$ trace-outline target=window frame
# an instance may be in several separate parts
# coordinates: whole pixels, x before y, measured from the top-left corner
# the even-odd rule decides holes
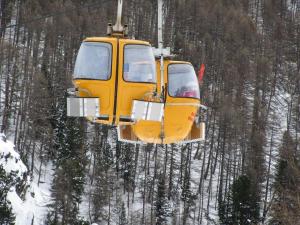
[[[154,65],[155,71],[154,75],[156,80],[156,82],[151,82],[135,81],[129,81],[124,78],[124,74],[125,58],[125,47],[129,45],[135,45],[148,46],[151,50],[151,45],[138,43],[126,43],[125,45],[124,43],[123,50],[123,60],[122,77],[123,81],[127,83],[134,83],[151,84],[157,84],[157,76],[156,65],[155,56],[154,59]]]
[[[167,72],[167,87],[168,91],[167,89],[168,95],[169,97],[174,98],[195,99],[200,101],[201,97],[200,90],[199,82],[198,82],[199,94],[199,98],[197,97],[189,97],[183,96],[185,97],[181,96],[174,96],[170,94],[169,89],[170,91],[169,84],[170,77],[169,74],[169,67],[173,65],[178,65],[182,64],[191,66],[194,69],[193,65],[189,63],[170,63],[169,65],[168,63]],[[196,79],[198,80],[197,77],[196,75]]]
[[[74,75],[75,77],[74,71],[75,73],[75,66],[74,64],[73,80],[88,80],[103,81],[107,81],[111,80],[113,71],[113,55],[114,47],[112,43],[111,42],[103,41],[83,41],[82,44],[85,43],[102,43],[109,44],[111,46],[110,57],[111,63],[110,68],[110,72],[108,78],[109,79],[102,79],[86,78],[77,78],[79,77],[75,78]],[[78,52],[77,55],[78,57]],[[76,60],[75,63],[76,65]],[[77,60],[77,57],[76,58]]]

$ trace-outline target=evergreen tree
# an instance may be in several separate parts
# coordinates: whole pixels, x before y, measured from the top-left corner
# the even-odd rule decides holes
[[[11,225],[15,224],[15,217],[12,211],[11,203],[7,200],[7,194],[9,190],[14,183],[14,181],[13,174],[6,175],[6,173],[1,164],[0,166],[0,224],[3,225]]]
[[[195,205],[196,195],[192,192],[191,187],[191,154],[192,148],[191,144],[189,144],[186,146],[187,152],[185,157],[185,163],[182,169],[184,169],[184,175],[182,185],[182,189],[181,198],[184,204],[184,209],[183,213],[182,220],[183,225],[187,224],[188,219],[190,214],[191,207]]]
[[[119,219],[120,222],[119,225],[128,225],[128,221],[126,215],[126,211],[124,202],[122,202],[121,211]]]
[[[237,225],[241,224],[246,225],[256,224],[259,219],[259,207],[257,202],[255,202],[256,197],[253,197],[252,187],[253,185],[250,180],[248,176],[243,175],[236,179],[232,185],[230,193],[226,199],[219,207],[219,212],[220,220],[222,224],[231,225]]]
[[[103,143],[95,154],[96,159],[95,170],[95,188],[93,191],[93,200],[92,198],[93,206],[93,221],[98,222],[96,221],[107,220],[108,217],[105,210],[102,208],[110,203],[110,197],[112,190],[111,188],[113,183],[112,184],[113,178],[110,172],[111,167],[114,161],[113,158],[113,154],[111,146],[105,138]],[[108,137],[107,136],[107,128],[103,126],[104,130],[104,136]]]
[[[122,162],[123,175],[124,183],[124,187],[126,191],[132,191],[134,187],[134,177],[133,179],[134,173],[134,153],[133,149],[134,149],[131,144],[124,144],[122,148],[122,159],[121,164]]]
[[[259,219],[259,206],[257,202],[254,201],[258,198],[256,198],[251,191],[251,187],[253,186],[248,176],[242,175],[233,183],[232,188],[232,216],[233,224],[246,224],[244,225],[250,224],[257,223]]]
[[[272,206],[272,219],[270,220],[270,224],[275,225],[280,225],[299,224],[300,218],[300,201],[299,203],[300,195],[300,167],[299,160],[296,156],[296,145],[289,132],[285,132],[283,136],[282,144],[279,152],[280,156],[276,167],[275,188],[275,198],[274,202]]]
[[[57,107],[57,114],[55,119],[56,123],[55,136],[55,145],[56,155],[55,164],[56,168],[55,170],[52,188],[53,198],[53,202],[51,205],[51,209],[48,215],[47,224],[76,224],[82,220],[77,218],[78,210],[78,206],[81,201],[81,196],[83,192],[85,165],[85,155],[83,145],[83,139],[82,124],[79,123],[78,119],[70,118],[66,117],[66,108],[65,99],[63,99]]]
[[[166,194],[165,178],[164,178],[163,174],[160,174],[158,180],[159,178],[157,190],[156,205],[156,225],[162,225],[166,224],[167,220],[168,215],[169,217],[170,211],[169,213],[170,208],[168,202],[168,200]]]

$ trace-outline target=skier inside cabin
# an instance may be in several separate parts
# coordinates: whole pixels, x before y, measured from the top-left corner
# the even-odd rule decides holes
[[[200,94],[198,82],[193,66],[189,64],[170,64],[168,67],[168,91],[170,96],[173,97],[195,98],[199,99],[200,98]]]

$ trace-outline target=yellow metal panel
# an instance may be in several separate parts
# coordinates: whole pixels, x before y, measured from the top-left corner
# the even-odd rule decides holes
[[[96,122],[108,124],[113,124],[114,104],[116,104],[116,119],[115,124],[128,124],[125,122],[120,122],[120,116],[130,117],[133,100],[137,99],[141,100],[148,99],[150,93],[154,91],[156,87],[160,87],[160,68],[159,62],[157,62],[157,79],[158,85],[150,83],[127,82],[123,80],[124,46],[127,44],[136,44],[149,45],[149,43],[144,41],[125,39],[119,39],[107,37],[91,37],[83,40],[93,42],[104,42],[111,43],[113,47],[112,60],[112,72],[110,80],[106,81],[94,80],[88,80],[80,79],[74,80],[74,84],[79,90],[79,96],[84,97],[99,97],[100,105],[100,111],[101,115],[109,115],[109,121],[101,120],[97,120]],[[189,98],[175,98],[170,96],[166,93],[165,111],[163,123],[150,121],[138,121],[133,127],[133,131],[140,140],[151,143],[175,143],[184,140],[190,132],[198,108],[197,106],[201,100]],[[164,83],[167,84],[168,80],[168,65],[176,63],[188,63],[188,62],[164,60]],[[158,88],[158,92],[160,93],[160,88]],[[162,141],[162,134],[164,138]]]
[[[119,54],[118,77],[118,86],[117,101],[116,120],[116,124],[129,124],[126,122],[120,122],[120,116],[125,116],[129,118],[131,115],[132,104],[135,99],[143,100],[148,93],[154,91],[156,87],[156,84],[149,83],[127,82],[123,79],[123,75],[124,53],[124,49],[125,45],[130,44],[135,44],[150,45],[148,42],[136,40],[124,39],[119,39]]]
[[[198,109],[198,104],[200,104],[200,100],[191,98],[178,98],[172,97],[167,94],[165,110],[165,117],[164,124],[165,138],[164,143],[170,143],[179,142],[185,139],[189,133],[191,129],[193,123]],[[191,64],[187,62],[177,61],[166,61],[164,65],[164,78],[167,82],[168,76],[168,66],[171,64]]]
[[[145,142],[154,143],[162,143],[167,144],[174,143],[182,141],[187,137],[191,130],[200,102],[200,100],[191,98],[177,98],[169,96],[166,92],[166,97],[164,119],[163,123],[148,121],[140,121],[133,125],[133,129],[136,134],[138,138]],[[181,63],[179,64],[185,63],[189,64],[191,63],[180,61],[176,61],[164,60],[164,83],[167,84],[168,82],[168,66],[172,64]],[[157,62],[157,79],[160,87],[160,65],[158,60]],[[162,142],[161,135],[165,135]]]
[[[137,137],[144,142],[151,143],[155,143],[157,144],[162,143],[161,134],[161,122],[147,121],[142,120],[133,125],[133,130]]]
[[[114,43],[112,42],[117,43],[117,38],[109,37],[86,37],[88,38],[84,39],[84,42],[101,42]]]
[[[150,46],[150,43],[146,41],[139,40],[129,39],[119,39],[120,43],[120,44],[124,45],[125,44],[137,44],[146,45]]]
[[[206,123],[202,122],[198,124],[197,124],[194,122],[190,132],[188,136],[186,137],[185,141],[202,140],[206,139],[205,138],[205,124]]]
[[[113,120],[113,115],[115,87],[116,74],[117,60],[117,38],[111,38],[91,37],[93,38],[88,38],[83,41],[105,42],[112,44],[112,64],[111,75],[110,79],[106,81],[98,80],[77,79],[73,81],[75,87],[78,88],[79,96],[82,97],[99,97],[100,105],[100,111],[101,115],[109,115],[109,121],[103,120],[97,120],[97,122],[108,124],[112,124]]]

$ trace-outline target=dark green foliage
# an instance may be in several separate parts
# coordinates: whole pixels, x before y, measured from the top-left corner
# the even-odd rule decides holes
[[[167,218],[169,215],[170,217],[170,208],[166,194],[165,177],[161,174],[160,174],[158,180],[157,194],[155,206],[156,206],[156,225],[162,225],[166,224]]]
[[[54,201],[51,205],[51,211],[48,215],[48,224],[77,224],[79,220],[77,219],[78,209],[78,205],[81,201],[81,197],[84,187],[85,176],[84,176],[86,160],[84,154],[82,125],[80,123],[78,119],[71,118],[67,118],[66,113],[66,106],[65,102],[61,102],[61,103],[57,108],[57,115],[55,119],[56,123],[55,136],[55,141],[56,157],[55,164],[56,168],[53,181],[52,189]],[[65,99],[61,100],[65,101]]]
[[[75,225],[90,225],[90,223],[84,219],[80,218],[78,219],[77,220],[74,224]]]
[[[108,142],[104,141],[97,152],[95,152],[96,162],[95,167],[95,188],[93,191],[93,197],[92,201],[93,205],[93,221],[97,221],[101,219],[107,219],[107,216],[103,207],[109,204],[113,189],[112,190],[113,184],[113,177],[110,171],[114,162],[113,154],[111,146]],[[107,133],[103,135],[107,136]],[[95,137],[98,138],[100,137]]]
[[[106,142],[103,148],[102,149],[103,152],[101,156],[101,162],[104,170],[107,171],[110,169],[114,162],[113,157],[113,153],[112,148],[110,144]]]
[[[124,182],[124,186],[127,191],[132,191],[134,187],[134,146],[133,146],[130,144],[123,144],[122,147],[122,157],[121,159],[123,176]]]
[[[57,219],[58,221],[57,215],[54,214],[54,212],[49,212],[46,217],[45,222],[46,225],[56,225],[57,223]]]
[[[226,199],[219,207],[219,212],[220,220],[222,224],[231,225],[240,225],[238,224],[248,225],[255,224],[259,222],[259,204],[255,200],[256,198],[252,192],[253,184],[247,175],[242,175],[236,180],[234,182],[231,187],[231,190],[229,195]]]
[[[296,152],[296,145],[289,132],[285,132],[283,136],[282,144],[279,150],[280,156],[276,167],[275,188],[275,195],[274,202],[272,206],[272,217],[269,223],[273,225],[297,224],[300,220],[300,204],[298,200],[300,197],[300,193],[299,189],[300,183],[300,165],[299,160],[295,154]]]
[[[233,224],[254,224],[258,222],[259,220],[259,206],[258,202],[255,201],[257,198],[253,192],[252,193],[253,187],[252,189],[253,184],[249,178],[250,177],[248,177],[244,175],[242,176],[241,176],[233,183],[232,188],[232,208],[233,212],[232,214],[233,220]]]
[[[127,219],[125,206],[124,202],[122,202],[121,211],[119,219],[120,222],[119,225],[128,225],[128,221]]]
[[[223,223],[224,225],[228,223],[228,225],[231,220],[228,218],[228,216],[229,218],[228,213],[229,212],[231,208],[229,204],[226,208],[226,201],[219,200],[218,205],[218,213],[219,219],[222,225]]]
[[[58,219],[57,217],[53,217],[53,214],[49,213],[48,213],[46,217],[46,222],[45,220],[46,225],[57,225],[58,223]],[[75,219],[69,224],[72,225],[89,225],[91,224],[87,221],[81,218],[76,218],[78,219],[73,218]]]
[[[15,179],[13,174],[6,175],[6,173],[1,164],[0,167],[0,224],[3,225],[11,225],[15,224],[15,217],[12,211],[11,204],[6,198],[9,190],[14,184],[15,183],[14,180]]]
[[[194,206],[195,205],[195,201],[197,197],[192,191],[191,188],[191,156],[192,146],[191,144],[187,144],[186,149],[186,155],[183,154],[185,159],[184,168],[184,175],[182,183],[182,187],[181,200],[182,200],[184,205],[183,204],[184,209],[183,214],[183,222],[182,222],[184,225],[187,224],[188,219],[190,215],[190,211],[193,205]]]

